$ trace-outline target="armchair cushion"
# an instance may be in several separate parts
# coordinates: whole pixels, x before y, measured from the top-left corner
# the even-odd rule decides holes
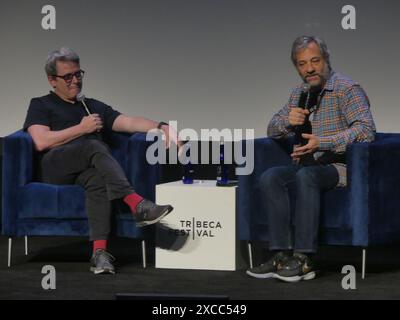
[[[84,192],[83,188],[77,185],[56,185],[34,182],[36,183],[30,183],[20,188],[19,192],[18,207],[18,219],[42,219],[46,218],[53,219],[86,219],[87,215],[85,211],[84,202]]]

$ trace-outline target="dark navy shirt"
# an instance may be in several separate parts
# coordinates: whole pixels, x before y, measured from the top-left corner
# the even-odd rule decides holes
[[[25,131],[32,125],[41,125],[48,126],[53,131],[59,131],[79,124],[84,116],[88,116],[86,110],[81,102],[70,103],[65,101],[53,92],[48,95],[32,99],[29,107],[23,128]],[[86,98],[85,102],[90,112],[99,114],[103,123],[103,129],[99,132],[88,134],[82,137],[85,138],[91,138],[103,140],[105,136],[111,133],[113,124],[115,120],[121,113],[109,106],[95,99]]]

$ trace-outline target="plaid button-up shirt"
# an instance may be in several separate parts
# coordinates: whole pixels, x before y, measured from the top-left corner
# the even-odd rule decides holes
[[[368,97],[360,85],[349,78],[338,73],[332,72],[323,89],[321,100],[319,106],[311,116],[310,119],[312,126],[312,134],[319,137],[320,143],[319,151],[314,154],[315,159],[319,157],[326,151],[331,151],[337,153],[344,153],[347,145],[353,142],[369,142],[374,140],[375,133],[376,129],[370,109]],[[274,115],[269,124],[267,132],[268,136],[275,138],[280,138],[289,136],[294,134],[294,127],[289,124],[288,116],[291,108],[298,107],[302,86],[300,85],[293,89],[288,102],[278,113]],[[342,186],[346,185],[346,165],[338,163],[334,165],[338,171],[340,179],[338,185]]]

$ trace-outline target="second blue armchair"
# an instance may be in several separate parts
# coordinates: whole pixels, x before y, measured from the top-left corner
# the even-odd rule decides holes
[[[331,190],[323,194],[320,224],[320,244],[339,245],[357,246],[363,248],[363,276],[365,272],[365,248],[372,245],[385,244],[400,240],[400,134],[394,133],[377,133],[375,142],[369,143],[354,143],[349,146],[347,151],[348,185]],[[267,214],[261,204],[259,182],[259,178],[264,171],[274,166],[287,165],[291,164],[290,151],[292,147],[291,140],[274,140],[270,138],[260,138],[254,140],[255,158],[255,166],[254,171],[251,175],[239,177],[238,211],[239,227],[239,235],[241,239],[249,241],[249,252],[251,256],[251,241],[268,241],[268,227]]]

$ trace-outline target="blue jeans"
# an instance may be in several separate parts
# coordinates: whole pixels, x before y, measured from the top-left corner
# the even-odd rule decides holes
[[[311,253],[315,253],[317,249],[321,196],[321,192],[327,190],[332,189],[337,185],[339,177],[338,173],[334,166],[330,165],[301,166],[294,165],[290,166],[273,167],[263,173],[260,180],[263,205],[267,212],[269,229],[269,250],[284,250],[293,249],[297,252]],[[295,227],[294,238],[294,244],[292,240],[291,215],[289,191],[295,193],[296,197],[294,223]]]

